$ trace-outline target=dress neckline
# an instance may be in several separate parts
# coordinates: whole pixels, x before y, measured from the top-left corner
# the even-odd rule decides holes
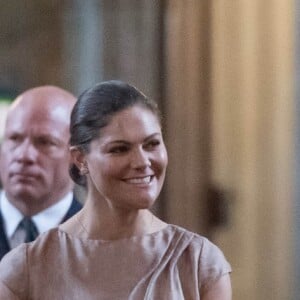
[[[174,229],[175,225],[169,224],[168,224],[162,228],[153,232],[147,233],[140,235],[135,235],[118,239],[109,240],[101,239],[94,239],[87,237],[80,236],[80,233],[86,234],[86,232],[77,219],[76,222],[80,229],[78,231],[77,229],[77,234],[73,232],[69,232],[63,228],[62,229],[62,224],[58,226],[58,231],[70,237],[70,238],[78,240],[95,242],[105,244],[111,244],[120,242],[133,241],[140,240],[146,238],[152,238],[169,231],[170,230]]]

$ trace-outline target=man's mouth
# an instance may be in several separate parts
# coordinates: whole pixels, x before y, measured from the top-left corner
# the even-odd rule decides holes
[[[25,179],[29,180],[34,179],[36,178],[36,174],[25,172],[16,172],[12,174],[12,178],[13,177],[21,179]]]

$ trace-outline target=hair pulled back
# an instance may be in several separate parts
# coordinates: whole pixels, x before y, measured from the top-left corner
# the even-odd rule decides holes
[[[102,128],[108,125],[113,115],[132,106],[139,105],[153,112],[158,118],[160,121],[160,114],[156,103],[152,100],[146,97],[143,93],[133,86],[124,82],[116,80],[112,80],[99,83],[83,92],[79,97],[71,113],[70,132],[70,145],[78,147],[81,152],[88,153],[90,144],[96,138],[100,137]],[[72,164],[69,171],[70,175],[74,182],[82,186],[86,186],[86,176],[80,174],[79,170],[74,163]]]

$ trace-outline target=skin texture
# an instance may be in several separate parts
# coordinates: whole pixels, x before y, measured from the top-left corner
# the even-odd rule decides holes
[[[229,274],[226,274],[217,281],[211,289],[202,295],[201,294],[201,299],[206,300],[231,300],[232,298],[231,283]]]
[[[139,106],[135,106],[115,114],[107,126],[102,129],[99,138],[91,142],[89,154],[82,154],[76,147],[71,149],[74,162],[80,170],[88,169],[88,192],[86,204],[81,214],[82,222],[90,235],[95,238],[108,239],[122,238],[134,234],[141,234],[150,232],[157,226],[165,226],[164,222],[158,220],[148,210],[153,204],[157,198],[163,185],[168,159],[162,136],[160,124],[156,116],[150,111]]]
[[[100,137],[91,142],[89,154],[83,153],[75,146],[71,148],[72,160],[83,173],[87,173],[88,183],[88,193],[85,205],[77,215],[77,219],[73,218],[61,226],[68,232],[84,238],[106,240],[115,240],[154,232],[166,226],[166,224],[154,216],[149,210],[156,200],[161,190],[164,181],[168,160],[159,122],[156,116],[150,111],[139,106],[135,106],[126,109],[114,115],[108,125],[101,130]],[[225,275],[208,291],[202,292],[201,299],[208,300],[231,300],[231,288],[229,275]],[[147,178],[150,174],[151,180]]]
[[[45,209],[58,201],[68,192],[73,188],[73,184],[68,174],[69,160],[68,142],[69,138],[69,122],[71,110],[76,100],[74,96],[67,92],[57,87],[51,86],[42,86],[27,91],[20,95],[14,102],[10,108],[7,118],[3,142],[1,146],[0,158],[1,180],[8,199],[17,208],[25,215],[31,216]]]

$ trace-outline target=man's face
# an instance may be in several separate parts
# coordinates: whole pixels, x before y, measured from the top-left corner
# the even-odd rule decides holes
[[[52,107],[46,103],[42,105],[33,101],[29,101],[15,107],[10,113],[8,117],[0,154],[1,181],[8,198],[12,203],[20,201],[44,202],[45,208],[58,200],[57,197],[62,197],[66,187],[70,187],[70,181],[68,173],[69,159],[68,145],[69,135],[69,115],[65,110],[60,107]]]

